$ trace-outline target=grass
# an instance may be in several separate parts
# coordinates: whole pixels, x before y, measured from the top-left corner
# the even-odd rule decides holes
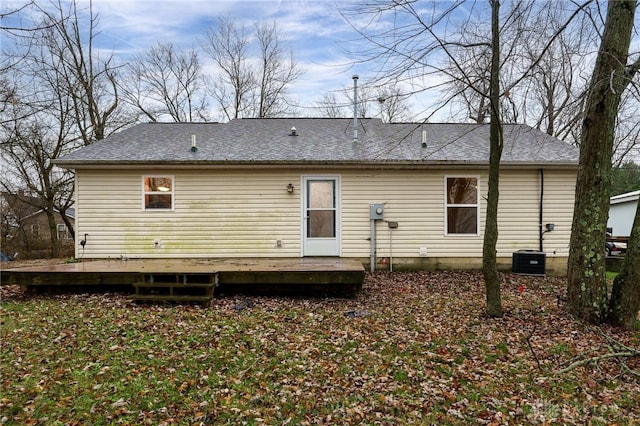
[[[286,298],[254,297],[251,309],[235,310],[243,299],[237,296],[217,297],[212,307],[135,305],[118,294],[5,295],[0,305],[2,345],[0,355],[0,424],[301,424],[466,424],[473,423],[518,424],[560,423],[569,424],[632,424],[640,422],[638,378],[624,373],[615,359],[557,374],[577,355],[607,345],[601,331],[577,324],[557,306],[557,294],[563,290],[561,280],[503,275],[503,304],[507,313],[502,319],[487,319],[483,312],[483,286],[477,273],[408,274],[404,273],[368,275],[364,290],[356,299]],[[640,335],[613,330],[603,330],[628,345],[638,347]],[[358,311],[356,318],[344,313]]]
[[[606,278],[612,282],[616,277],[618,274],[618,272],[616,272],[606,271],[605,274]]]

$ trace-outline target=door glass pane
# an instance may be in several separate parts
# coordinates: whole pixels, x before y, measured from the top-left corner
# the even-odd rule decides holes
[[[313,238],[331,238],[335,237],[335,210],[310,210],[308,213],[308,224],[307,228],[308,232],[308,237]]]
[[[333,180],[325,181],[317,180],[319,181],[308,181],[307,220],[307,237],[312,238],[335,238],[335,183]]]
[[[334,181],[308,181],[308,188],[309,195],[308,200],[308,207],[314,209],[318,208],[323,209],[330,209],[334,208]]]

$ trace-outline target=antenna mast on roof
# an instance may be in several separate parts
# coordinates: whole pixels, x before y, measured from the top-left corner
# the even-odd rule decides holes
[[[357,96],[357,82],[358,78],[359,78],[357,74],[356,74],[352,77],[354,82],[353,97],[353,138],[355,142],[358,138],[357,129],[357,107],[358,103]]]

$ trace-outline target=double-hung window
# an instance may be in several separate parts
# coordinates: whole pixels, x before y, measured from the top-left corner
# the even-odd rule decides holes
[[[72,237],[71,236],[66,225],[64,224],[57,224],[57,239],[69,239]]]
[[[479,177],[445,177],[445,183],[446,191],[445,198],[446,220],[446,235],[478,235],[479,213]]]
[[[174,204],[174,178],[171,176],[145,176],[143,179],[143,206],[144,210],[173,210]]]

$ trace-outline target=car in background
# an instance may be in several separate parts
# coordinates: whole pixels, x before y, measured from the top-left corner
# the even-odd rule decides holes
[[[624,243],[607,241],[605,250],[607,256],[618,256],[624,254],[626,251],[626,244]]]
[[[0,252],[0,261],[3,262],[13,261],[14,260],[13,257],[10,256],[4,253]]]

